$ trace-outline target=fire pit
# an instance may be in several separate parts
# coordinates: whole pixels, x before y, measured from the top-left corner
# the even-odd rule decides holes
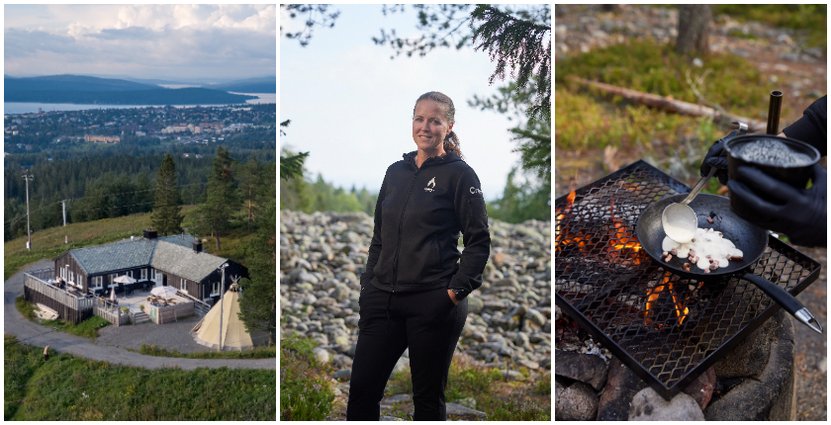
[[[752,284],[736,276],[705,284],[694,279],[685,279],[663,269],[642,251],[633,229],[639,215],[650,203],[669,195],[688,192],[689,188],[641,160],[556,200],[555,253],[556,305],[589,333],[592,337],[664,398],[668,400],[691,383],[780,309],[778,305]],[[771,236],[765,252],[750,270],[796,295],[819,277],[820,264]]]

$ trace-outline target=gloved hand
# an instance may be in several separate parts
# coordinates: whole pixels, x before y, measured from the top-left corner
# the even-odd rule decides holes
[[[734,130],[714,143],[708,151],[700,167],[700,176],[705,176],[709,173],[711,168],[717,168],[715,175],[722,184],[726,184],[728,179],[728,174],[727,169],[728,167],[727,152],[724,147],[725,143],[739,134],[739,130]]]
[[[745,165],[737,167],[734,178],[727,183],[731,197],[736,197],[753,211],[753,216],[744,218],[762,227],[786,234],[793,243],[806,246],[826,245],[827,214],[826,205],[826,170],[817,163],[812,169],[813,174],[812,178],[813,184],[810,189],[797,189],[787,183],[778,180],[753,167]]]

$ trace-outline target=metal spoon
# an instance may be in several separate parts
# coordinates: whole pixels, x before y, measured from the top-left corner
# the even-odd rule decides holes
[[[710,172],[699,180],[687,196],[681,202],[669,204],[662,212],[662,224],[664,231],[669,238],[678,243],[686,243],[691,241],[695,235],[698,223],[697,216],[695,212],[689,205],[695,198],[709,179],[716,173],[716,167],[711,167]]]

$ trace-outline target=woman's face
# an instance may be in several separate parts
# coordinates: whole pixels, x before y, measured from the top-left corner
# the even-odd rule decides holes
[[[447,115],[447,108],[444,104],[428,99],[417,102],[412,123],[412,133],[413,139],[419,151],[432,155],[440,155],[444,153],[444,147],[443,143],[447,135],[452,129],[453,123],[448,122]]]

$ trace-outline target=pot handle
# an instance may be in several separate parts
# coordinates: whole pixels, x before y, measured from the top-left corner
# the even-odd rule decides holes
[[[792,295],[782,288],[775,284],[757,275],[750,273],[745,273],[742,278],[750,281],[769,296],[795,318],[815,331],[821,334],[823,333],[822,327],[809,310],[803,305]]]

